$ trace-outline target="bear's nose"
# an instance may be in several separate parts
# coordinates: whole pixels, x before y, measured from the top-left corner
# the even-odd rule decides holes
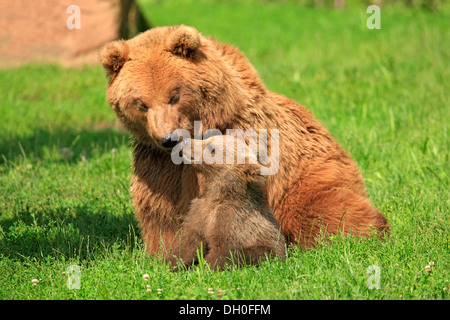
[[[160,140],[161,144],[163,147],[171,149],[172,148],[178,143],[179,138],[177,134],[175,133],[169,133]]]

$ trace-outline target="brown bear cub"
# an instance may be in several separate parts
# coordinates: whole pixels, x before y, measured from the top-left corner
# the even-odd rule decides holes
[[[193,263],[200,251],[204,253],[204,259],[212,268],[223,269],[227,266],[257,265],[263,260],[277,256],[281,259],[286,258],[286,250],[284,236],[269,207],[262,190],[263,178],[260,174],[261,167],[258,163],[250,164],[249,157],[257,157],[245,149],[246,164],[226,164],[226,152],[223,141],[214,136],[204,140],[184,140],[183,144],[188,147],[188,152],[182,155],[197,170],[205,176],[205,189],[200,196],[192,201],[190,208],[184,220],[181,230],[172,247],[170,261],[175,268],[181,263],[187,266]],[[205,164],[205,162],[195,162],[199,155],[203,154],[208,147],[214,155],[216,149],[221,148],[222,164]],[[202,146],[195,149],[196,144]],[[233,154],[237,154],[236,148]]]

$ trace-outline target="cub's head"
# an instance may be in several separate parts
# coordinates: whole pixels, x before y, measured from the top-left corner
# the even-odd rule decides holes
[[[239,101],[239,95],[233,70],[225,63],[220,52],[212,40],[204,37],[195,28],[184,26],[154,28],[127,41],[120,40],[109,43],[104,48],[101,55],[101,62],[109,78],[107,93],[107,100],[121,120],[139,142],[163,149],[169,149],[173,146],[166,137],[176,129],[185,129],[193,134],[194,121],[202,121],[202,127],[204,131],[210,128],[225,130],[227,124],[233,121]]]

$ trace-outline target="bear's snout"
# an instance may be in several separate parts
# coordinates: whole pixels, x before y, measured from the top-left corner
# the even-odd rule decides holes
[[[174,132],[173,132],[165,135],[160,141],[161,145],[165,148],[171,149],[177,144],[179,139],[178,135]]]

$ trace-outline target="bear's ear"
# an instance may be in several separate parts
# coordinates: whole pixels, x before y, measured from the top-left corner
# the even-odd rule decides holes
[[[101,61],[103,68],[107,71],[107,76],[113,78],[120,70],[126,61],[128,60],[129,50],[128,44],[123,40],[118,40],[113,42],[106,44],[102,51],[101,56]]]
[[[171,33],[166,41],[166,50],[180,56],[191,57],[196,51],[200,46],[200,34],[195,28],[182,25]]]

